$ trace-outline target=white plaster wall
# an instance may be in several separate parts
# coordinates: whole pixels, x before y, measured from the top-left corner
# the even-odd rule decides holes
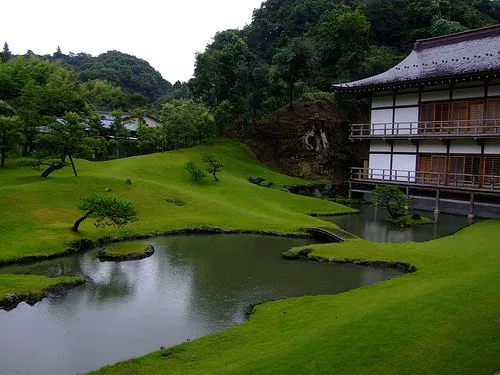
[[[489,86],[488,89],[488,96],[500,96],[500,85],[496,86]]]
[[[485,143],[484,153],[487,154],[500,154],[500,140],[490,140]]]
[[[444,100],[448,100],[449,98],[449,91],[447,90],[440,91],[442,90],[438,91],[426,92],[422,93],[422,99],[421,97],[422,102],[429,101]]]
[[[371,124],[377,124],[373,126],[373,134],[376,135],[386,134],[390,134],[392,129],[392,117],[393,109],[381,109],[377,110],[371,110]],[[386,133],[384,133],[384,129],[388,129]]]
[[[421,141],[419,148],[419,153],[446,153],[447,151],[447,146],[442,143],[438,141]]]
[[[408,141],[395,141],[393,147],[394,152],[403,152],[412,153],[416,152],[416,145],[415,145]],[[396,158],[400,155],[395,155],[395,160]]]
[[[393,97],[391,96],[375,96],[373,97],[372,98],[372,108],[384,107],[393,106]]]
[[[415,154],[411,155],[394,155],[393,160],[393,179],[398,180],[396,181],[414,182],[415,178],[416,162],[416,155]],[[409,171],[409,173],[402,172],[400,171]]]
[[[390,170],[391,154],[370,154],[369,159],[369,164],[370,174],[369,178],[375,179],[379,179],[390,180],[391,178],[389,168]]]
[[[418,105],[417,107],[407,108],[396,108],[395,113],[395,120],[397,131],[396,129],[396,134],[417,134],[418,130],[418,124],[419,110]]]
[[[370,141],[370,151],[373,152],[389,152],[391,151],[391,147],[390,144],[387,143],[382,141],[381,141],[374,140]]]
[[[400,94],[396,95],[396,106],[411,105],[418,105],[418,97],[419,99],[418,93],[412,93],[410,94]]]
[[[484,97],[484,87],[476,87],[474,88],[454,89],[453,92],[453,99],[473,98]]]
[[[464,141],[460,140],[462,141],[451,141],[450,146],[450,154],[480,154],[481,152],[481,146],[471,140],[469,141],[464,140]]]

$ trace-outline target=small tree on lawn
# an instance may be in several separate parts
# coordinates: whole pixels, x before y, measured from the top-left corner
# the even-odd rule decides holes
[[[134,206],[129,202],[116,197],[100,194],[90,194],[80,199],[76,207],[86,212],[85,214],[76,221],[71,228],[73,231],[78,232],[79,225],[87,218],[91,218],[95,219],[94,224],[97,227],[112,226],[121,227],[132,221],[137,221],[137,212]]]
[[[378,185],[374,190],[374,201],[373,203],[375,207],[381,207],[386,208],[388,212],[392,219],[396,219],[401,216],[405,214],[408,209],[410,205],[410,200],[397,186],[391,185]]]
[[[206,167],[206,171],[211,174],[212,174],[215,181],[219,182],[220,180],[217,178],[216,173],[220,171],[224,166],[224,165],[217,160],[214,155],[210,154],[205,154],[203,158],[204,163],[205,161]]]
[[[195,182],[200,182],[204,179],[206,175],[205,172],[200,165],[193,161],[190,161],[185,164],[184,168]]]

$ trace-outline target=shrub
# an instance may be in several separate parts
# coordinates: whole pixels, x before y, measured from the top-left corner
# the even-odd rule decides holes
[[[184,168],[188,173],[193,180],[198,183],[202,181],[206,176],[206,174],[204,170],[200,165],[193,161],[190,161],[185,164]]]

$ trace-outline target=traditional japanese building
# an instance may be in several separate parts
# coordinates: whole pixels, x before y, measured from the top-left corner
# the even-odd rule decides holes
[[[350,137],[351,141],[366,141],[370,143],[370,151],[363,167],[352,168],[350,186],[352,191],[369,191],[374,185],[382,183],[396,184],[404,188],[411,195],[432,197],[436,204],[435,209],[439,210],[440,194],[450,202],[468,202],[468,209],[473,214],[475,201],[491,204],[500,203],[500,24],[479,29],[416,41],[412,52],[399,64],[383,73],[357,81],[334,85],[336,91],[370,96],[371,100],[371,123],[351,125]]]

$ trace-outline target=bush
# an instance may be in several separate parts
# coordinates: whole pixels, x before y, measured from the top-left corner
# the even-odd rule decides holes
[[[377,207],[381,207],[386,208],[392,219],[398,218],[403,215],[409,210],[410,206],[410,200],[397,186],[391,185],[378,185],[374,190],[374,205]]]
[[[194,161],[190,161],[185,164],[184,168],[188,173],[193,180],[198,183],[202,181],[206,176],[205,170],[198,164]]]

